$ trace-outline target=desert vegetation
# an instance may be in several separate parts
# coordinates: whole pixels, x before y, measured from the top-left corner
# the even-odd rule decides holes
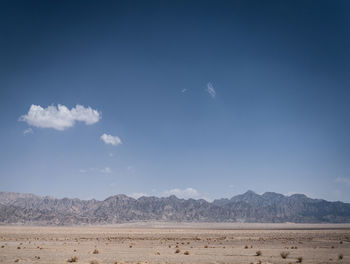
[[[192,229],[173,229],[110,227],[39,227],[10,227],[0,226],[0,256],[3,263],[14,263],[14,262],[34,264],[45,263],[55,264],[70,263],[106,264],[111,263],[119,264],[184,263],[182,264],[221,263],[237,264],[246,263],[260,264],[271,263],[302,263],[309,264],[318,263],[343,264],[350,263],[350,229],[310,230],[248,230]],[[337,246],[332,248],[336,240]],[[298,242],[298,250],[294,244]],[[340,238],[343,243],[339,244]]]

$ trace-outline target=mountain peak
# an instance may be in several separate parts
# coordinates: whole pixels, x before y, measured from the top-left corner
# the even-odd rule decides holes
[[[322,200],[308,198],[304,195],[298,194],[287,196],[272,192],[266,192],[262,196],[250,190],[243,194],[235,196],[230,199],[220,199],[210,203],[204,200],[188,199],[180,199],[173,195],[166,197],[143,197],[135,199],[122,194],[111,196],[102,201],[94,200],[83,200],[66,198],[60,199],[36,196],[23,194],[5,193],[0,193],[0,224],[24,223],[57,225],[86,224],[111,224],[132,221],[180,221],[195,222],[199,221],[214,222],[233,222],[237,221],[274,223],[293,222],[303,223],[328,222],[339,223],[350,222],[350,203],[330,202]]]

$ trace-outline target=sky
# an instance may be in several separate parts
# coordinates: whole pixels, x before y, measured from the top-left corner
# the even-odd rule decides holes
[[[104,199],[111,195],[122,194],[138,197],[143,195],[163,197],[174,194],[181,198],[212,199],[232,196],[251,190],[260,193],[271,191],[287,195],[302,193],[314,198],[350,202],[350,1],[262,1],[258,0],[226,1],[39,1],[1,0],[0,6],[0,191],[22,192],[59,197],[77,197],[83,199]]]

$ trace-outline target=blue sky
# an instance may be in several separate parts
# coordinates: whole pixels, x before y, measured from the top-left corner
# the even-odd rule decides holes
[[[15,1],[0,2],[0,171],[1,191],[29,192],[44,195],[102,199],[115,194],[166,196],[172,194],[184,197],[213,199],[232,196],[250,189],[259,193],[273,191],[285,194],[304,193],[312,197],[350,202],[350,14],[349,1],[51,1]]]

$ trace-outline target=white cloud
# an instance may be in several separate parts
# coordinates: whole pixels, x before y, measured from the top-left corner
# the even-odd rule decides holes
[[[213,83],[209,83],[207,84],[207,88],[206,90],[210,95],[212,98],[215,98],[216,94],[216,92],[212,84]]]
[[[182,89],[181,92],[184,93],[188,90],[186,89]]]
[[[167,196],[174,195],[178,197],[178,198],[182,198],[186,199],[191,198],[197,198],[195,199],[201,198],[201,194],[195,189],[190,187],[189,188],[183,189],[176,188],[169,190],[164,191],[162,196]]]
[[[109,135],[104,133],[101,137],[101,138],[104,142],[106,144],[117,145],[122,144],[122,143],[121,139],[117,136],[115,136]]]
[[[131,194],[130,195],[130,196],[136,199],[137,199],[143,196],[150,196],[146,193],[140,192],[136,192]]]
[[[102,169],[101,172],[104,173],[109,174],[113,171],[108,167],[106,167]]]
[[[335,181],[337,183],[346,184],[344,185],[350,186],[350,179],[348,178],[341,177],[337,177]]]
[[[87,126],[98,122],[101,117],[101,115],[98,111],[93,109],[90,107],[85,107],[81,105],[77,105],[73,108],[69,110],[66,106],[59,104],[57,107],[52,105],[44,108],[39,105],[31,105],[30,109],[26,115],[22,115],[19,119],[19,121],[23,121],[32,126],[43,128],[51,128],[62,131],[66,129],[75,125],[75,122],[84,122]]]
[[[24,135],[29,134],[33,134],[34,133],[32,129],[33,128],[27,128],[29,129],[25,129],[23,132]]]

